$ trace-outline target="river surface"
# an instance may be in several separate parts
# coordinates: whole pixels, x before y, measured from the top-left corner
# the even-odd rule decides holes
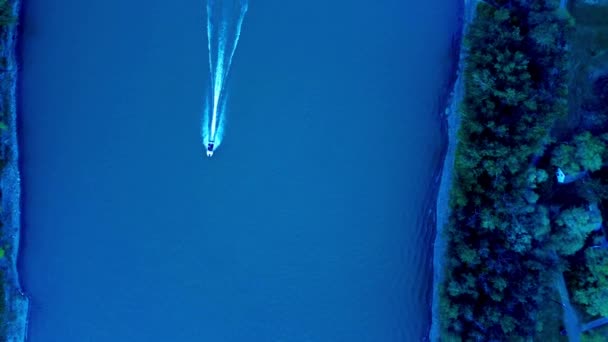
[[[24,288],[31,300],[29,341],[414,341],[426,338],[430,324],[433,225],[425,225],[442,147],[439,98],[450,72],[452,34],[457,30],[458,1],[348,0],[251,0],[229,80],[228,121],[223,144],[212,159],[204,157],[199,133],[202,108],[209,78],[204,1],[137,1],[25,0],[21,31],[20,131],[23,186],[23,241],[19,265]]]

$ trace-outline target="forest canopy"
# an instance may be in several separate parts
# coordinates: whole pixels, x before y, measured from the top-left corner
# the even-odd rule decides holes
[[[558,263],[558,253],[570,254],[581,247],[586,237],[602,220],[598,215],[587,212],[585,206],[568,208],[555,219],[552,206],[545,201],[545,194],[555,182],[548,162],[541,166],[544,155],[554,141],[550,133],[555,122],[567,114],[566,33],[573,23],[554,1],[506,1],[479,2],[476,17],[471,24],[465,38],[465,47],[468,53],[465,72],[465,94],[461,108],[462,118],[454,170],[454,183],[450,199],[451,216],[446,231],[448,242],[446,278],[443,284],[441,302],[443,334],[447,339],[480,340],[522,340],[543,330],[539,317],[540,307],[548,295],[554,269]],[[596,169],[599,163],[595,155],[588,155],[576,149],[577,144],[605,150],[603,141],[582,134],[574,143],[555,153],[555,161],[567,160],[572,169]]]

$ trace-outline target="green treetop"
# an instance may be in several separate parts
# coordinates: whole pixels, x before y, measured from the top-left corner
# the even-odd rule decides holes
[[[594,316],[599,315],[604,316],[608,316],[608,249],[592,248],[588,248],[585,252],[586,267],[576,279],[574,286],[574,291],[573,299],[584,306],[589,314]]]
[[[567,174],[576,173],[582,171],[597,171],[602,167],[604,157],[607,151],[605,142],[601,139],[588,132],[585,132],[574,137],[573,142],[566,144],[561,144],[553,151],[552,160],[553,165],[562,169]]]
[[[565,256],[574,254],[583,247],[585,240],[589,233],[598,228],[602,222],[601,213],[597,210],[591,210],[581,207],[575,207],[561,212],[555,221],[556,231],[552,237],[552,242],[556,251],[560,254]]]

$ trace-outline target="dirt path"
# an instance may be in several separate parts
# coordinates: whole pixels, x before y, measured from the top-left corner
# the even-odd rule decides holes
[[[564,313],[563,320],[568,336],[569,342],[579,342],[581,334],[581,325],[575,310],[571,305],[568,293],[563,274],[558,274],[556,281],[556,287],[560,295],[560,299],[564,309]]]

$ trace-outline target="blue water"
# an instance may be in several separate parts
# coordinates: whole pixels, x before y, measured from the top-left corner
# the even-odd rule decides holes
[[[442,143],[438,98],[449,72],[451,35],[456,29],[457,3],[446,0],[431,0],[415,3],[393,0],[373,2],[358,0],[310,1],[251,0],[228,83],[227,125],[221,150],[212,158],[205,157],[200,138],[200,121],[209,79],[204,1],[129,1],[29,0],[24,3],[21,41],[20,125],[23,186],[23,245],[20,266],[24,287],[32,302],[28,341],[414,341],[425,337],[430,323],[432,232],[424,223]]]

